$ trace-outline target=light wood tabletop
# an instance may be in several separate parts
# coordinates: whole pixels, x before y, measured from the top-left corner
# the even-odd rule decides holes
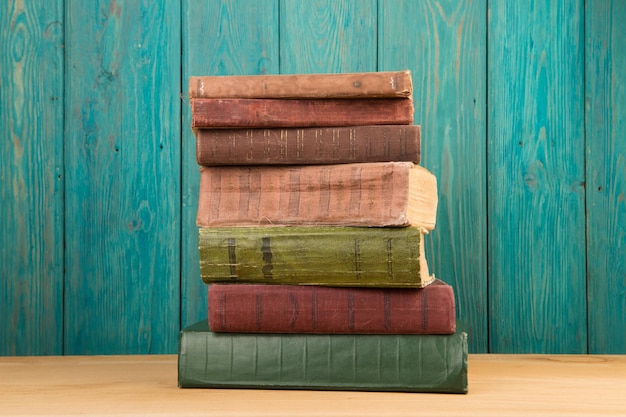
[[[177,387],[177,355],[10,357],[0,357],[0,416],[71,416],[76,415],[101,416],[389,416],[626,416],[626,355],[518,355],[474,354],[469,356],[469,394],[426,394],[336,391],[207,389],[181,389]]]

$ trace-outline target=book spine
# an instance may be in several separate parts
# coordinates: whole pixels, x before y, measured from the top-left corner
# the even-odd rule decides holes
[[[425,261],[422,230],[416,227],[395,228],[278,226],[273,228],[261,227],[200,227],[198,240],[201,277],[205,283],[225,282],[230,283],[291,284],[304,285],[398,287],[422,287],[432,282],[434,278],[428,274],[428,268]]]
[[[305,225],[388,226],[405,226],[409,224],[407,216],[409,201],[409,173],[414,164],[407,162],[290,166],[286,167],[268,166],[241,166],[201,167],[197,225],[202,227],[213,226]]]
[[[191,76],[189,82],[189,98],[347,98],[370,97],[411,97],[413,89],[410,70],[400,71],[331,74],[295,74],[235,76]]]
[[[420,160],[421,130],[419,125],[378,125],[370,126],[311,128],[243,129],[195,129],[197,164],[207,166],[232,165],[293,164],[330,164],[395,161],[406,161],[418,164]]]
[[[192,128],[263,128],[286,127],[321,127],[394,124],[407,125],[413,124],[414,109],[412,100],[407,98],[366,98],[364,99],[205,99],[191,99]]]
[[[185,388],[193,387],[340,390],[425,392],[448,393],[467,393],[467,336],[464,332],[447,335],[272,335],[210,332],[205,320],[182,330],[179,341],[178,368],[178,386]]]
[[[397,289],[293,286],[289,285],[261,285],[213,284],[208,286],[208,313],[209,327],[216,332],[267,333],[363,334],[450,334],[455,332],[455,302],[452,287],[438,280],[421,289]]]

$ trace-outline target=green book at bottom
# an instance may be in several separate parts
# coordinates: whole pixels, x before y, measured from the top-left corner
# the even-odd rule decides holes
[[[449,335],[340,335],[216,333],[210,331],[207,321],[203,320],[182,330],[180,334],[178,360],[178,386],[184,388],[244,388],[277,389],[342,390],[451,393],[467,393],[467,334],[462,332]]]

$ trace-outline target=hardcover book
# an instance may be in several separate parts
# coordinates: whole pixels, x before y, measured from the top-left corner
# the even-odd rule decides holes
[[[402,287],[423,288],[435,279],[429,273],[425,255],[423,229],[418,227],[386,228],[316,226],[285,226],[281,227],[204,227],[199,229],[199,256],[201,279],[206,283],[246,283],[339,286]]]
[[[270,333],[362,334],[450,334],[455,332],[456,325],[454,293],[452,287],[437,279],[426,287],[419,289],[363,288],[281,285],[212,284],[208,286],[208,313],[209,327],[215,332]]]
[[[464,332],[447,335],[329,335],[216,333],[210,331],[206,319],[182,330],[179,341],[178,366],[178,386],[184,388],[245,388],[278,389],[343,390],[453,393],[466,393],[468,388],[467,373],[467,336]]]
[[[402,226],[415,225],[430,231],[435,227],[438,201],[436,177],[424,167],[408,162],[380,162],[348,164],[285,166],[239,166],[201,167],[200,187],[197,216],[197,226],[223,226],[331,225],[336,226]]]
[[[279,164],[287,165],[310,164],[329,164],[396,161],[420,162],[421,129],[419,125],[373,125],[369,126],[309,128],[242,129],[195,129],[197,164],[206,166],[227,165],[250,165]]]
[[[279,74],[224,76],[192,76],[189,80],[189,98],[343,98],[370,97],[412,97],[412,82],[410,70],[398,71],[368,72],[328,74]]]
[[[331,98],[317,99],[255,99],[223,98],[207,99],[197,98],[191,100],[192,128],[263,128],[286,127],[320,127],[393,124],[409,125],[413,124],[414,110],[412,98],[372,98],[338,99]]]

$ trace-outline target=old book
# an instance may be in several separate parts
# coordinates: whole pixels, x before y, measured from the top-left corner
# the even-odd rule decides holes
[[[372,98],[338,99],[331,98],[317,99],[243,99],[237,98],[227,99],[219,98],[211,99],[197,98],[190,100],[192,121],[192,128],[263,128],[286,127],[321,127],[395,124],[409,125],[413,124],[414,110],[412,98]]]
[[[426,287],[419,289],[329,287],[318,286],[222,284],[208,285],[208,313],[209,327],[216,332],[267,333],[363,334],[453,334],[456,328],[454,288],[437,279]]]
[[[435,226],[438,199],[436,177],[422,166],[407,162],[380,162],[347,164],[284,166],[239,166],[201,167],[200,186],[197,219],[197,226],[322,225],[357,226],[400,226],[415,225],[431,231]]]
[[[345,98],[368,97],[411,97],[413,89],[410,70],[396,71],[348,73],[324,74],[288,74],[221,76],[192,76],[189,80],[189,98]]]
[[[199,165],[212,166],[222,165],[307,164],[329,164],[394,161],[407,161],[418,164],[420,160],[421,129],[419,125],[374,125],[368,126],[312,128],[242,129],[195,129],[196,147],[196,157]]]
[[[381,391],[451,393],[466,393],[468,389],[467,370],[467,334],[462,332],[449,335],[331,335],[216,333],[210,331],[206,319],[182,330],[179,339],[178,366],[178,385],[182,388],[235,388]]]
[[[434,276],[430,275],[425,254],[423,229],[416,227],[393,228],[286,226],[282,227],[204,227],[199,229],[198,243],[201,278],[206,283],[246,283],[345,286],[396,287],[423,287],[434,281]]]

